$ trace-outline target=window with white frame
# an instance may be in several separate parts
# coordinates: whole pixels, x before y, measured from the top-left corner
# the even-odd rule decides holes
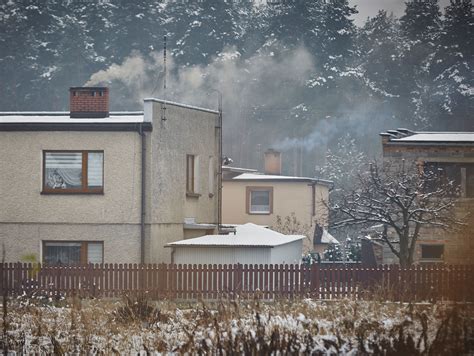
[[[43,151],[43,192],[52,193],[103,193],[103,171],[104,155],[103,151]]]
[[[247,206],[247,214],[271,214],[273,211],[273,187],[247,187],[247,200],[246,198]]]
[[[50,265],[72,265],[94,263],[103,263],[103,242],[77,241],[43,241],[43,263]]]

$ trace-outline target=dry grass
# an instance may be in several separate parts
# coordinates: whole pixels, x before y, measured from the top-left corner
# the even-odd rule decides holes
[[[23,354],[130,354],[142,351],[152,354],[166,352],[228,354],[236,353],[255,354],[265,354],[279,352],[283,354],[312,353],[317,355],[358,354],[393,355],[460,355],[474,352],[474,307],[470,305],[438,304],[407,304],[343,300],[324,302],[309,299],[263,303],[258,300],[248,302],[224,301],[208,304],[203,302],[179,304],[168,302],[156,302],[142,297],[126,297],[121,301],[70,299],[58,305],[38,303],[22,299],[11,301],[8,318],[8,349]]]

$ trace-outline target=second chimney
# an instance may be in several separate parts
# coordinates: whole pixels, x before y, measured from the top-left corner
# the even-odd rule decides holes
[[[70,118],[104,118],[109,116],[109,89],[106,87],[72,87],[70,90]]]
[[[264,166],[265,174],[272,175],[281,175],[281,153],[272,149],[268,149],[264,154]]]

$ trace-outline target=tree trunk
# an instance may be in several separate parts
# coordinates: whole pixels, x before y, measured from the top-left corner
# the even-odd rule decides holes
[[[403,231],[403,235],[399,235],[400,241],[400,254],[399,259],[401,267],[405,268],[410,266],[411,264],[410,254],[408,240],[408,235],[407,231]]]

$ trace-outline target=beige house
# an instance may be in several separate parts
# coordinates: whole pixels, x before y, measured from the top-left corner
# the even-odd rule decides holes
[[[281,176],[281,156],[279,152],[269,149],[264,155],[265,165],[265,173],[263,174],[255,170],[225,166],[223,168],[222,211],[222,220],[224,224],[244,224],[249,222],[254,224],[275,227],[279,218],[284,222],[288,216],[292,222],[285,233],[294,234],[294,233],[307,235],[303,245],[304,253],[318,251],[320,246],[315,245],[315,229],[318,224],[327,229],[328,223],[328,197],[332,182],[326,180],[304,177]],[[298,224],[292,224],[295,218]],[[293,228],[298,231],[291,231]]]
[[[425,167],[438,171],[442,179],[451,181],[460,188],[456,200],[455,212],[459,220],[467,217],[465,226],[447,231],[434,228],[426,228],[421,231],[416,248],[414,258],[416,262],[440,262],[457,264],[462,263],[472,263],[472,256],[474,252],[474,132],[415,132],[405,129],[390,130],[381,134],[383,151],[383,160],[391,164],[403,162],[416,162],[420,168]],[[388,263],[397,262],[396,258],[385,244],[375,241],[371,243],[373,247],[372,260],[377,263]]]
[[[2,205],[0,212],[0,244],[5,246],[7,261],[19,261],[32,254],[39,261],[51,263],[117,263],[170,262],[170,250],[162,248],[169,242],[215,233],[218,218],[217,183],[219,147],[219,115],[217,111],[190,106],[157,99],[144,99],[144,112],[108,112],[108,89],[102,87],[70,88],[70,112],[0,113],[0,194]]]

